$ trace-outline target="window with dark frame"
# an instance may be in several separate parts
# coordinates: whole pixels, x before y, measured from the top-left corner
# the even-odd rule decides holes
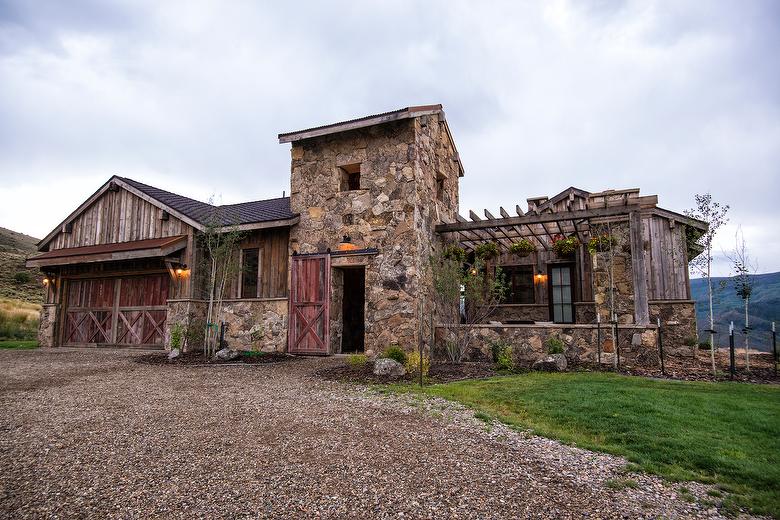
[[[519,304],[535,304],[534,275],[534,270],[533,266],[504,266],[501,268],[505,275],[508,288],[507,294],[504,303]]]
[[[258,298],[259,262],[259,248],[252,249],[242,249],[241,276],[241,298]]]
[[[340,166],[341,177],[340,184],[340,191],[352,191],[361,189],[360,186],[360,180],[361,166],[360,162],[355,164]]]

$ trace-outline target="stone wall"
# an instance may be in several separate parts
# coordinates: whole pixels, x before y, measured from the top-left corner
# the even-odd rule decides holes
[[[40,313],[40,319],[37,337],[38,341],[40,347],[51,347],[55,346],[55,340],[57,317],[59,306],[58,304],[43,304]]]
[[[436,115],[417,118],[295,142],[292,148],[291,199],[292,212],[300,213],[300,221],[290,231],[290,250],[302,253],[324,252],[329,248],[334,249],[344,235],[349,235],[358,248],[376,248],[379,254],[362,257],[366,276],[365,349],[379,351],[394,343],[410,349],[416,346],[420,315],[419,301],[429,306],[430,275],[427,270],[431,249],[438,239],[433,228],[442,218],[453,218],[457,210],[458,164],[443,122]],[[342,167],[360,163],[360,189],[348,191],[341,190]],[[443,191],[437,192],[437,178],[443,178]],[[340,307],[340,302],[332,301],[332,309]],[[338,333],[339,327],[332,327],[331,334]],[[331,349],[340,339],[332,338]]]
[[[549,306],[546,304],[503,304],[498,306],[488,319],[505,323],[511,321],[522,321],[545,322],[550,320]],[[579,324],[586,323],[593,323],[596,319],[595,305],[591,302],[574,302],[575,314],[575,322]]]
[[[615,240],[612,252],[596,252],[593,256],[593,286],[594,300],[597,312],[601,315],[602,322],[607,322],[611,320],[610,311],[611,307],[610,298],[610,276],[612,281],[614,304],[614,311],[617,315],[617,321],[622,324],[629,324],[634,323],[634,288],[630,239],[630,225],[628,221],[622,222],[610,222],[609,231]],[[606,233],[608,228],[605,223],[598,231]]]
[[[655,323],[660,318],[662,325],[663,340],[665,353],[672,355],[691,356],[695,353],[695,349],[686,345],[686,340],[697,337],[697,333],[695,309],[695,303],[691,300],[665,300],[661,301],[649,301],[651,322]]]
[[[224,338],[229,348],[237,350],[255,350],[284,352],[287,348],[287,328],[288,302],[287,298],[264,299],[226,300],[223,303],[223,311],[222,319],[227,325]],[[170,332],[174,324],[193,327],[193,338],[186,347],[184,351],[196,351],[202,349],[202,335],[200,331],[204,329],[208,303],[202,300],[169,300],[166,327],[166,348],[170,349]]]
[[[471,349],[467,354],[468,360],[490,360],[492,356],[491,347],[493,343],[501,341],[511,346],[515,363],[518,367],[529,367],[535,361],[547,353],[543,343],[550,337],[557,337],[565,343],[564,353],[570,363],[596,363],[598,356],[598,331],[595,325],[478,325],[471,330]],[[657,333],[655,327],[631,326],[620,326],[618,333],[621,365],[657,366],[660,362],[657,346]],[[612,359],[614,342],[609,328],[601,328],[602,350],[602,364]],[[444,344],[444,328],[437,328],[437,344]]]

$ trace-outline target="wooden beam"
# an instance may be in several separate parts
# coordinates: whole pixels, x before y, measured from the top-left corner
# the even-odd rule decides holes
[[[527,215],[502,219],[488,220],[481,220],[474,222],[463,222],[447,224],[437,224],[434,230],[439,233],[463,230],[476,230],[494,228],[500,226],[524,225],[529,224],[541,224],[555,222],[558,220],[570,220],[575,219],[604,217],[622,215],[628,215],[632,211],[640,208],[634,205],[626,206],[572,211],[564,214],[553,214]]]

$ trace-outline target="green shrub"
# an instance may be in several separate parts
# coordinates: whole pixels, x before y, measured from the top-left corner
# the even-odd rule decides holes
[[[686,346],[693,347],[698,345],[698,340],[696,336],[689,336],[684,339],[684,345]]]
[[[545,341],[544,345],[546,349],[548,354],[563,354],[565,345],[561,339],[555,336],[551,336]]]
[[[511,345],[502,340],[491,342],[491,350],[493,361],[497,366],[497,368],[504,370],[512,370],[514,367],[514,363],[512,357],[512,349]]]
[[[405,365],[407,359],[407,355],[401,347],[397,345],[391,345],[384,351],[380,357],[392,359],[400,363]]]
[[[414,351],[409,353],[406,357],[405,367],[408,373],[412,375],[419,375],[421,367],[422,369],[422,374],[424,377],[428,375],[430,367],[430,360],[429,355],[423,354],[421,364],[421,359],[419,351]]]
[[[362,354],[352,354],[348,356],[347,361],[349,365],[356,368],[360,367],[365,366],[368,360],[366,355]]]
[[[703,341],[698,343],[698,348],[702,350],[710,350],[711,347],[709,342],[707,341]]]
[[[180,349],[181,347],[185,332],[185,327],[180,323],[176,323],[172,326],[171,330],[170,345],[171,349]]]
[[[23,271],[19,271],[14,274],[14,281],[18,284],[26,284],[31,282],[32,278],[29,272]]]

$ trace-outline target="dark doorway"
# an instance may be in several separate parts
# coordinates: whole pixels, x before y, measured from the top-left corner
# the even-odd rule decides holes
[[[343,269],[343,327],[341,352],[360,352],[364,351],[365,313],[365,267]]]

